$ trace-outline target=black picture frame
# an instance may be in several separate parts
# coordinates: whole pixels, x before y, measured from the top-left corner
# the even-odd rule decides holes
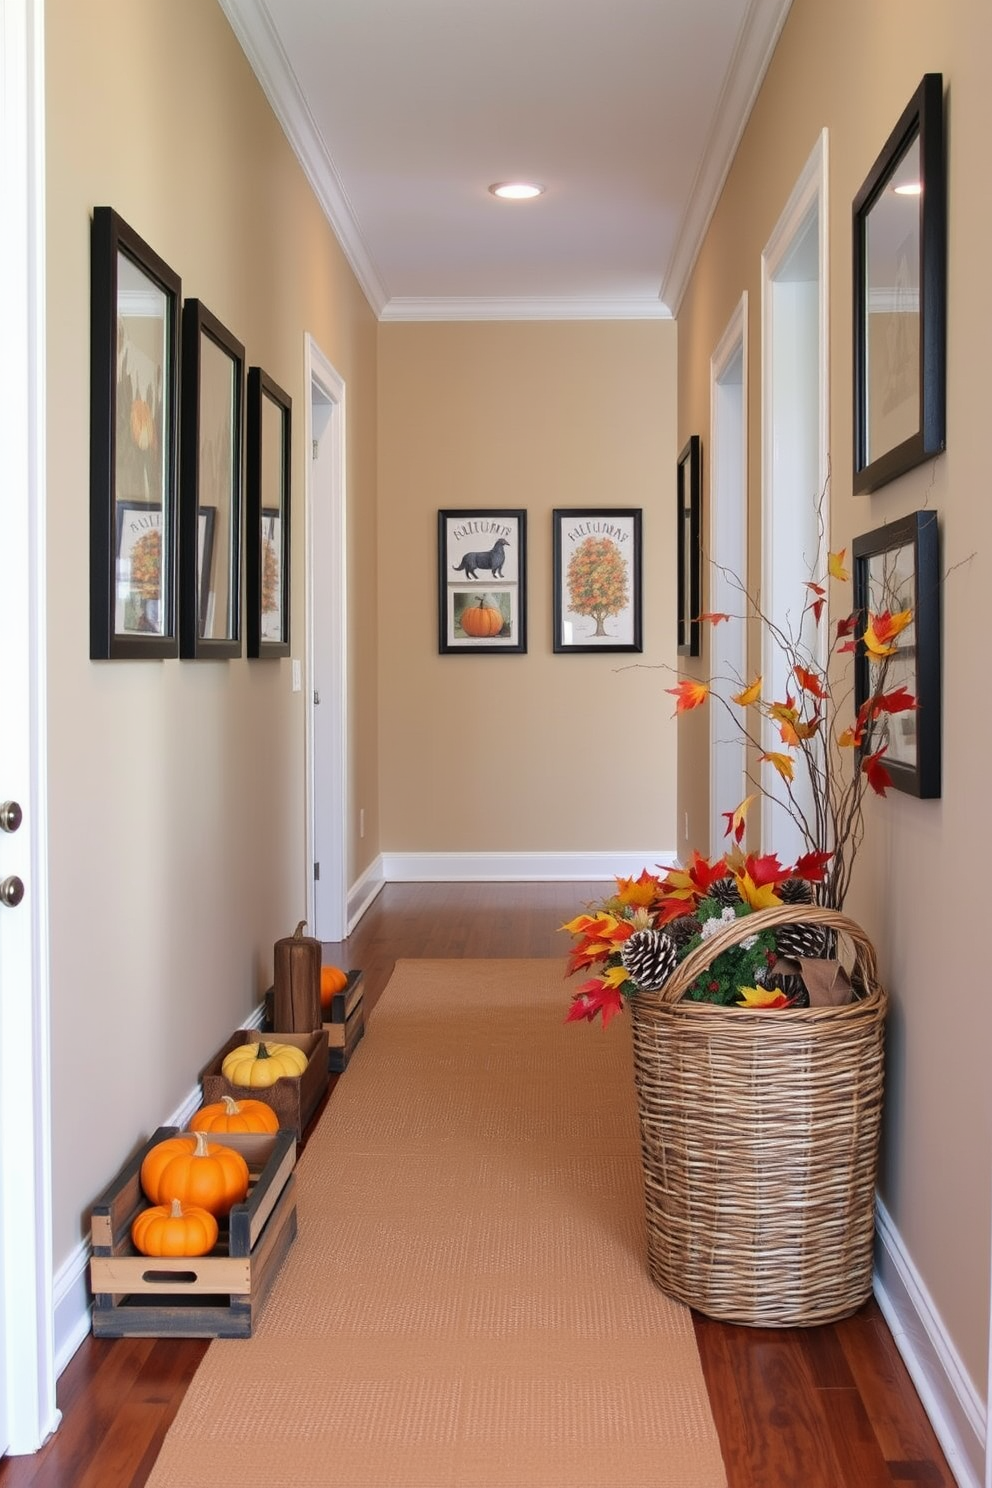
[[[181,278],[110,206],[95,207],[91,223],[90,450],[90,659],[175,658],[179,648],[177,621],[178,442]]]
[[[701,437],[693,434],[686,442],[677,459],[676,503],[677,521],[676,543],[677,567],[677,654],[696,657],[700,654],[701,570]]]
[[[871,492],[945,449],[946,323],[946,196],[942,74],[925,73],[853,202],[854,418],[854,493]]]
[[[525,654],[527,649],[527,512],[522,509],[490,508],[438,509],[437,520],[438,565],[438,654]],[[462,623],[475,609],[486,612],[474,623]]]
[[[889,715],[883,713],[872,725],[861,746],[862,757],[886,746],[882,761],[896,789],[921,798],[938,798],[941,793],[941,700],[940,549],[938,517],[934,510],[921,510],[853,539],[853,598],[856,607],[855,704],[859,711],[871,696],[903,685],[916,700],[916,710]],[[895,653],[883,664],[872,660],[863,642],[869,614],[882,609],[896,612],[912,608],[913,620],[897,637]]]
[[[642,511],[638,508],[556,508],[552,514],[553,578],[553,651],[557,653],[642,652]]]
[[[244,408],[245,349],[241,342],[196,298],[185,302],[182,314],[182,369],[179,552],[179,611],[180,655],[184,658],[230,658],[242,655],[241,535],[243,522]]]
[[[245,576],[247,657],[266,660],[290,655],[290,563],[292,402],[290,396],[259,366],[249,368],[247,384],[246,508]]]

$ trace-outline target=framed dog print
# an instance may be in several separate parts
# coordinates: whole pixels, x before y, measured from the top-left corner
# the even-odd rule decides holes
[[[617,652],[641,652],[641,509],[556,509],[553,513],[554,615],[553,649],[555,653],[604,651]]]
[[[438,511],[438,592],[439,650],[440,654],[496,652],[522,654],[526,652],[526,512],[518,509],[450,509]]]

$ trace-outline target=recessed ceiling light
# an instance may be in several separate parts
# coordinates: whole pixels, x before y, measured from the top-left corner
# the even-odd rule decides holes
[[[520,200],[533,198],[543,194],[545,188],[535,183],[518,181],[495,183],[489,186],[489,193],[504,199]]]

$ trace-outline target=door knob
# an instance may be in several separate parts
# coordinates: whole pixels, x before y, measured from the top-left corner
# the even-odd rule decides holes
[[[0,804],[0,829],[9,833],[16,832],[21,824],[23,817],[22,810],[18,802],[8,800]]]
[[[8,907],[16,907],[24,897],[24,885],[22,880],[14,874],[0,881],[0,903]]]

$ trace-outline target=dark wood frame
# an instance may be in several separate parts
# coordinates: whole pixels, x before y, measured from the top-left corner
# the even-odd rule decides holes
[[[640,508],[597,508],[557,508],[552,513],[553,573],[553,652],[558,653],[576,653],[613,652],[640,653],[642,648],[642,512]],[[566,524],[576,523],[611,526],[618,520],[630,523],[632,550],[629,560],[630,582],[631,638],[629,642],[606,639],[575,642],[565,640],[565,591],[566,575],[565,571],[563,533]]]
[[[247,655],[253,659],[279,658],[290,655],[290,554],[292,402],[288,394],[260,367],[251,367],[248,372],[246,487],[246,615]],[[279,553],[281,594],[280,613],[280,639],[263,639],[262,584],[263,576],[262,520],[263,509],[267,512],[275,510],[281,518]],[[279,459],[281,475],[281,498],[273,509],[272,492],[263,491],[263,401],[266,397],[280,410],[282,417],[282,441]]]
[[[183,307],[183,345],[182,366],[179,555],[179,593],[180,655],[185,658],[225,658],[241,656],[241,537],[243,518],[244,381],[245,349],[241,342],[197,299],[189,299]],[[204,561],[199,542],[200,517],[207,516],[206,540],[212,556],[219,508],[202,504],[199,483],[201,427],[201,383],[202,339],[209,339],[231,361],[232,397],[232,466],[227,515],[227,584],[229,619],[226,636],[204,636],[209,606],[209,579],[212,565]]]
[[[700,654],[701,570],[701,440],[699,435],[691,435],[682,450],[677,460],[677,649],[679,654],[695,657]]]
[[[93,212],[91,231],[90,440],[90,658],[95,659],[169,658],[178,655],[177,612],[177,553],[178,491],[177,470],[181,279],[111,207],[96,207]],[[144,501],[143,492],[118,492],[119,436],[124,425],[119,402],[124,390],[118,384],[118,346],[121,330],[119,267],[123,256],[165,297],[165,364],[162,370],[160,447],[161,503]],[[119,502],[129,509],[143,505],[161,512],[161,544],[158,615],[154,632],[117,628]]]
[[[863,643],[871,595],[872,560],[910,546],[913,551],[913,627],[907,641],[905,631],[898,639],[897,655],[914,657],[915,680],[909,691],[916,697],[916,766],[881,756],[895,788],[924,799],[941,796],[941,766],[940,549],[937,513],[932,510],[921,510],[853,539],[853,581],[858,643],[855,660],[855,706],[859,710],[875,689],[869,659]],[[878,746],[877,725],[874,736],[866,739],[861,754],[872,753]],[[895,715],[896,722],[906,715]]]
[[[853,202],[854,420],[854,492],[865,493],[876,489],[945,449],[946,319],[946,202],[942,74],[925,74]],[[873,453],[869,448],[869,311],[868,220],[907,151],[918,138],[922,189],[919,199],[919,343],[918,370],[919,426],[911,436],[888,449]]]
[[[438,654],[488,654],[519,655],[527,652],[527,587],[526,583],[527,515],[524,509],[477,508],[473,509],[439,509],[437,516],[438,568]],[[499,607],[511,629],[509,637],[497,636],[472,638],[458,631],[459,599],[467,595],[489,595],[502,601]],[[498,538],[504,536],[513,553],[516,578],[501,578],[481,567],[474,570],[476,577],[466,567],[461,578],[454,579],[468,552],[488,553]],[[449,523],[463,525],[468,529],[461,537],[455,534]],[[457,555],[459,563],[451,562]]]

